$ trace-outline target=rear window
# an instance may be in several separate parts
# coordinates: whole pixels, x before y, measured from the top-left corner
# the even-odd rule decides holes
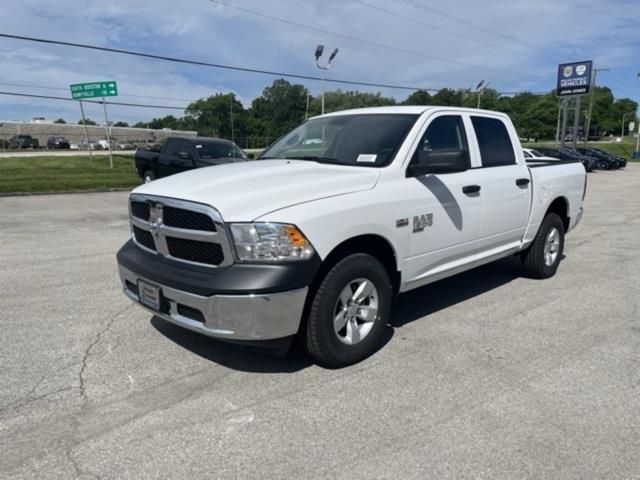
[[[510,165],[517,163],[512,143],[505,125],[501,120],[493,118],[472,116],[471,119],[479,145],[482,162],[483,167],[492,167]]]

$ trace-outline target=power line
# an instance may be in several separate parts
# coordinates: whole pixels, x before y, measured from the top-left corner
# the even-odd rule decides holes
[[[161,105],[155,105],[131,103],[108,101],[103,102],[108,105],[122,106],[133,107],[146,108],[163,109],[186,110],[186,107],[181,107]],[[78,101],[70,98],[53,96],[32,94],[14,92],[0,91],[0,95],[5,95],[23,97],[46,99],[64,101],[76,102]],[[98,104],[101,105],[103,101],[87,100],[81,100],[86,103]]]
[[[441,27],[423,22],[414,18],[408,17],[365,2],[361,0],[353,0],[354,2],[385,14],[391,16],[414,23],[461,38],[480,44],[525,56],[531,58],[542,59],[542,57],[524,52],[481,40],[442,28]]]
[[[172,62],[177,63],[186,64],[251,73],[282,77],[316,81],[322,81],[321,77],[315,76],[257,69],[245,67],[241,67],[207,62],[153,54],[129,50],[106,47],[102,47],[94,45],[32,37],[0,33],[0,38],[5,38],[47,44],[94,50]],[[408,86],[349,80],[330,78],[325,78],[325,81],[333,83],[340,84],[375,87],[410,91],[421,90],[436,92],[437,89],[432,88]]]
[[[550,49],[536,45],[520,38],[497,32],[494,30],[485,26],[465,19],[461,17],[459,17],[416,0],[402,0],[403,2],[411,5],[423,10],[426,10],[437,14],[442,17],[447,18],[492,35],[513,41],[541,50],[552,52]]]
[[[259,12],[218,0],[208,0],[212,3],[216,4],[264,18],[282,23],[317,32],[380,48],[412,55],[433,60],[444,62],[456,65],[496,72],[510,75],[531,77],[531,75],[518,73],[514,71],[510,71],[452,60],[397,47],[340,33],[304,24],[294,21]]]

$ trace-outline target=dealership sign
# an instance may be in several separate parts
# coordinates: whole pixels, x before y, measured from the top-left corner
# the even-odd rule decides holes
[[[585,61],[563,64],[558,65],[557,90],[557,96],[567,96],[588,94],[591,88],[592,68],[592,61]]]
[[[117,85],[115,81],[100,81],[102,82],[97,82],[77,84],[70,85],[71,94],[73,99],[81,100],[87,98],[105,97],[118,95]]]

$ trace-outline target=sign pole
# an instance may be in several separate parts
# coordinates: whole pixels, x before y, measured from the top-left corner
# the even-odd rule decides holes
[[[93,157],[89,141],[88,130],[87,128],[83,105],[82,101],[81,100],[79,101],[83,125],[85,134],[85,138],[87,146],[87,150],[88,150],[91,161],[93,161]]]
[[[105,121],[105,127],[108,145],[109,156],[110,164],[110,168],[113,168],[113,162],[111,145],[110,132],[110,128],[108,120],[106,104],[105,99],[106,98],[102,97],[102,101],[104,113]]]
[[[561,132],[560,143],[564,148],[565,144],[565,141],[568,117],[568,103],[567,99],[564,99],[563,105],[562,120],[562,125]]]
[[[574,150],[576,149],[578,138],[578,131],[580,114],[581,100],[581,96],[576,96],[575,101],[574,119],[573,130],[573,137],[572,141]]]
[[[637,137],[636,148],[635,152],[636,152],[640,151],[640,123],[639,121],[637,132]]]

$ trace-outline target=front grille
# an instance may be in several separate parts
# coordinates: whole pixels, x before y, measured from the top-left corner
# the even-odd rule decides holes
[[[131,201],[131,211],[133,216],[141,219],[149,222],[150,216],[150,206],[148,202],[143,202]]]
[[[211,265],[220,265],[224,259],[224,255],[220,244],[207,242],[197,241],[180,238],[170,237],[166,237],[166,240],[169,253],[172,257],[184,260]]]
[[[164,225],[177,228],[215,232],[216,228],[212,219],[206,214],[189,210],[168,206],[164,206],[162,210],[163,221]]]
[[[138,243],[147,248],[155,251],[156,247],[151,233],[138,227],[134,225],[133,228],[135,238]]]

